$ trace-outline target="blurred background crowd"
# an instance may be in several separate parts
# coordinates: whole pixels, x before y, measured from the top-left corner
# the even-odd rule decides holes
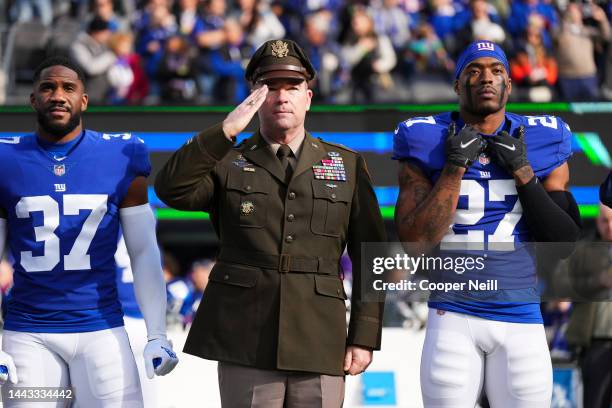
[[[0,103],[22,104],[29,93],[34,66],[48,54],[67,54],[77,60],[87,74],[90,100],[96,104],[233,104],[242,100],[248,91],[243,72],[252,52],[267,39],[292,38],[305,49],[319,73],[313,85],[317,101],[328,103],[440,102],[453,101],[455,97],[452,86],[455,61],[462,48],[472,40],[485,39],[502,44],[508,53],[515,91],[512,99],[522,101],[588,101],[612,99],[612,48],[609,44],[612,2],[593,0],[371,0],[0,0]]]

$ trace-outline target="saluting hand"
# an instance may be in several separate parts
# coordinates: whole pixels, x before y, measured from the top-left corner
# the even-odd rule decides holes
[[[365,371],[372,361],[373,351],[367,348],[362,347],[358,346],[348,346],[346,350],[344,364],[344,368],[345,373],[352,375],[357,375]]]
[[[268,88],[265,84],[256,89],[240,104],[231,112],[228,115],[223,122],[223,131],[227,138],[231,140],[234,138],[248,126],[253,117],[265,100],[268,92]]]

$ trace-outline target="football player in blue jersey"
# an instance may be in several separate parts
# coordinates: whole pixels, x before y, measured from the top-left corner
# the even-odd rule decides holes
[[[117,294],[115,254],[120,225],[132,263],[135,293],[146,323],[148,342],[143,353],[148,376],[163,375],[171,371],[178,361],[166,336],[165,319],[165,290],[155,232],[155,220],[147,199],[146,178],[151,170],[144,142],[128,134],[111,135],[83,129],[81,115],[88,103],[82,72],[69,59],[53,58],[42,63],[36,70],[31,105],[36,112],[38,125],[35,133],[24,136],[0,139],[0,170],[5,176],[0,182],[0,249],[7,244],[15,261],[14,284],[11,298],[7,304],[0,360],[0,380],[9,381],[1,389],[6,407],[27,406],[31,403],[6,398],[14,387],[73,387],[79,407],[142,407],[142,393],[136,365],[124,326],[122,310]],[[60,400],[54,406],[63,406],[65,402]]]
[[[399,236],[407,249],[412,245],[427,248],[481,250],[491,256],[497,251],[528,247],[527,242],[535,241],[572,243],[578,238],[580,219],[576,202],[568,191],[569,173],[567,161],[571,153],[571,130],[561,119],[551,116],[522,116],[506,112],[506,104],[512,89],[507,58],[498,44],[480,40],[469,45],[457,61],[454,87],[459,99],[459,111],[407,120],[399,124],[394,136],[394,159],[399,160],[399,179],[400,191],[396,207],[396,224]],[[473,408],[484,384],[491,407],[534,408],[549,407],[552,393],[552,369],[537,296],[535,260],[531,251],[524,251],[519,263],[504,264],[503,257],[492,256],[499,262],[489,262],[481,275],[500,281],[494,298],[464,300],[441,292],[430,298],[427,332],[421,360],[421,390],[425,407]],[[451,273],[446,274],[449,279],[467,279],[469,274]]]

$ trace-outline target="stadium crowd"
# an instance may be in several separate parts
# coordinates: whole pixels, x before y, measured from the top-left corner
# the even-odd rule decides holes
[[[268,39],[291,38],[304,47],[319,74],[313,86],[315,98],[326,103],[412,102],[422,103],[454,100],[453,73],[458,52],[473,40],[484,39],[502,44],[509,55],[515,100],[542,102],[554,100],[581,101],[612,99],[612,49],[609,45],[612,4],[606,1],[592,0],[573,2],[566,0],[294,0],[147,0],[64,0],[0,0],[0,22],[4,20],[11,26],[21,22],[37,21],[51,29],[46,52],[68,54],[80,63],[87,74],[90,101],[97,104],[232,104],[242,100],[249,90],[243,72],[253,51]]]

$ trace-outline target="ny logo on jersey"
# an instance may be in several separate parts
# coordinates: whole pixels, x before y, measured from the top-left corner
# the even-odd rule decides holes
[[[65,192],[66,190],[66,184],[54,184],[55,190],[57,192]]]
[[[481,42],[477,43],[477,50],[480,51],[486,51],[484,50],[490,51],[494,51],[494,44],[490,42]]]

